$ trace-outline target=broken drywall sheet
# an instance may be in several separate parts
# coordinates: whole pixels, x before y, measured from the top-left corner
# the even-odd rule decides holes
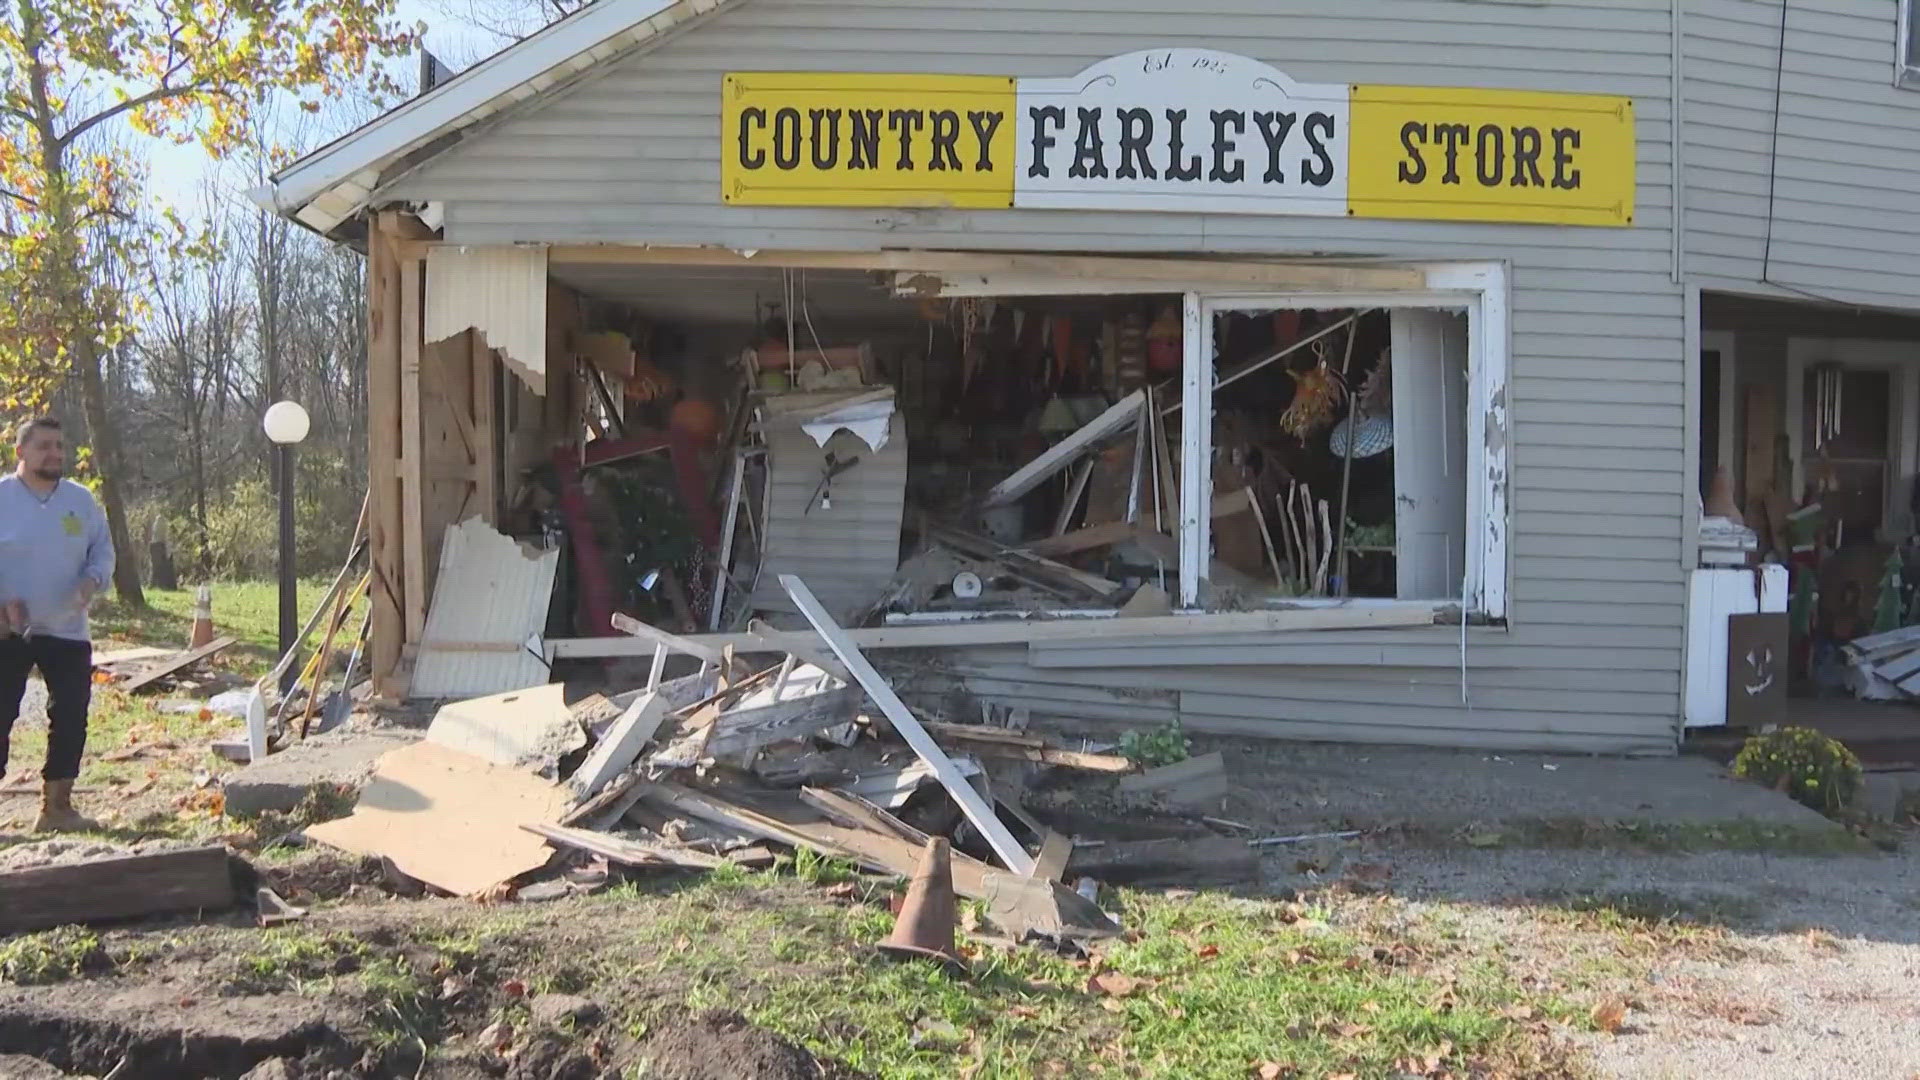
[[[522,830],[522,825],[558,823],[571,800],[567,789],[522,771],[496,765],[424,740],[384,756],[350,817],[309,827],[308,838],[354,854],[387,857],[405,874],[452,894],[466,896],[481,893],[524,872],[546,865],[551,854],[543,838]]]
[[[476,516],[446,530],[438,575],[410,689],[412,698],[464,698],[504,693],[546,683],[549,675],[544,658],[531,651],[526,643],[545,627],[559,556],[558,550],[544,550],[524,545],[496,531]]]
[[[858,402],[802,423],[800,428],[822,448],[838,430],[847,430],[866,443],[871,450],[878,451],[885,447],[891,435],[892,418],[896,410],[894,400],[890,397],[884,400]]]
[[[432,344],[473,329],[536,394],[546,394],[547,340],[547,250],[539,245],[461,246],[430,247],[426,260],[426,300],[423,317],[424,343]]]

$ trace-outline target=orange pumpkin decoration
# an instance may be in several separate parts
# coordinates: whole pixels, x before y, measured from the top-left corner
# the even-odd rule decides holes
[[[689,397],[675,404],[669,415],[669,428],[703,445],[711,445],[719,434],[720,418],[718,411],[712,404],[702,399]]]

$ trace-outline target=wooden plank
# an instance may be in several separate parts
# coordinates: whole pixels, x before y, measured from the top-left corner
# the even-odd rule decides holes
[[[1228,793],[1228,783],[1223,754],[1217,751],[1122,778],[1118,786],[1122,793],[1138,795],[1159,795],[1175,806],[1194,806],[1216,802]]]
[[[1021,550],[1040,556],[1055,557],[1119,544],[1131,540],[1140,529],[1136,523],[1120,521],[1094,526],[1029,542],[1021,546]]]
[[[526,831],[542,837],[553,844],[583,850],[623,865],[657,867],[663,866],[690,869],[710,869],[731,864],[731,860],[675,845],[638,842],[593,831],[547,824],[531,823],[520,826]]]
[[[1184,837],[1142,841],[1109,841],[1097,847],[1075,848],[1069,861],[1069,872],[1077,876],[1089,876],[1114,884],[1162,883],[1188,885],[1203,884],[1234,884],[1258,879],[1258,854],[1242,840],[1220,837]]]
[[[157,914],[229,908],[238,900],[226,850],[221,845],[27,868],[0,873],[0,934],[20,933],[69,924],[125,919]]]
[[[1026,761],[1043,764],[1105,773],[1129,773],[1135,770],[1133,763],[1123,756],[1074,751],[1046,744],[1041,738],[979,726],[924,722],[923,726],[938,739],[967,743],[967,752],[984,756]]]
[[[794,847],[806,847],[834,857],[851,857],[848,850],[779,819],[733,803],[714,793],[667,782],[658,782],[647,785],[643,800],[701,820],[724,826],[742,833]]]
[[[934,771],[938,779],[1008,868],[1023,875],[1031,870],[1032,860],[994,813],[891,688],[797,576],[788,574],[778,578],[791,599],[888,719],[894,729]]]
[[[399,342],[400,436],[398,463],[401,491],[402,562],[405,585],[403,598],[406,642],[418,642],[423,637],[427,611],[427,572],[423,518],[423,460],[421,382],[423,262],[418,259],[402,259],[400,269]]]
[[[1430,627],[1445,603],[1384,606],[1331,606],[1275,609],[1268,611],[1152,616],[1129,618],[980,619],[966,622],[871,627],[845,630],[846,638],[862,649],[929,648],[979,645],[1053,643],[1068,647],[1080,642],[1204,635],[1268,634],[1277,632]],[[791,647],[819,649],[821,640],[814,632],[777,632],[758,640],[753,634],[702,635],[688,639],[717,649],[731,644],[742,652],[791,651]],[[651,655],[652,644],[628,639],[556,639],[547,643],[556,660]],[[1304,634],[1296,644],[1307,645],[1316,643]]]
[[[1104,598],[1122,590],[1120,584],[1103,577],[1038,556],[1019,548],[1008,548],[990,540],[928,521],[923,529],[932,539],[967,554],[1000,562],[1012,572],[1051,587],[1081,590],[1095,597]]]
[[[200,648],[184,653],[162,662],[145,668],[125,681],[119,688],[126,693],[138,692],[159,680],[180,672],[234,645],[235,639],[228,637],[220,637]]]
[[[618,612],[612,616],[612,627],[629,636],[642,639],[654,645],[661,645],[673,651],[694,657],[706,662],[721,665],[724,674],[726,659],[723,653],[724,647],[712,647],[641,622]]]
[[[1073,849],[1072,837],[1054,830],[1048,830],[1045,834],[1031,876],[1051,880],[1063,880]]]
[[[802,801],[826,814],[831,819],[847,827],[864,829],[893,836],[922,848],[930,840],[927,834],[907,824],[886,810],[859,796],[848,792],[809,787],[804,787],[800,794]]]
[[[478,513],[487,524],[497,527],[499,496],[497,481],[500,451],[496,428],[498,411],[496,397],[495,360],[480,331],[469,331],[472,373],[471,380],[474,446],[472,479]]]
[[[401,446],[399,423],[400,379],[400,284],[396,211],[382,211],[369,241],[367,263],[367,326],[368,340],[367,383],[370,562],[372,573],[369,670],[377,689],[391,691],[405,639],[403,605],[404,583],[398,460]]]
[[[744,635],[736,635],[745,643],[729,642],[747,651],[785,652],[795,659],[812,664],[849,683],[853,681],[851,675],[835,656],[812,634],[787,632],[774,629],[761,620],[755,619],[750,621]]]
[[[765,705],[743,706],[721,713],[715,722],[706,747],[707,756],[722,760],[775,743],[798,738],[850,721],[859,703],[859,694],[852,686],[838,686],[779,701],[768,701]]]
[[[1260,260],[1151,258],[950,251],[840,251],[762,250],[746,253],[725,248],[606,244],[561,244],[548,250],[551,264],[680,266],[866,270],[925,275],[925,281],[908,276],[901,285],[910,295],[937,294],[944,285],[939,274],[1009,274],[1051,281],[1097,278],[1166,292],[1171,284],[1388,291],[1417,291],[1427,288],[1425,273],[1412,269],[1345,266],[1335,264]]]
[[[668,714],[669,704],[665,696],[657,691],[643,693],[626,708],[568,782],[577,799],[590,798],[617,774],[631,765],[657,733]]]
[[[1044,452],[990,490],[984,501],[989,508],[1016,500],[1077,459],[1103,440],[1125,429],[1144,415],[1144,392],[1134,391]]]

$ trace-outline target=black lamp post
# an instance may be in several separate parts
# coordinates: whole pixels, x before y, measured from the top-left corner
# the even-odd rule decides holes
[[[278,622],[279,652],[283,656],[292,648],[297,634],[298,616],[296,587],[293,448],[309,433],[310,420],[306,411],[296,402],[285,400],[273,404],[263,416],[263,430],[274,446],[275,481],[279,520],[278,559]],[[287,691],[297,676],[297,666],[289,664],[282,676],[281,689]]]

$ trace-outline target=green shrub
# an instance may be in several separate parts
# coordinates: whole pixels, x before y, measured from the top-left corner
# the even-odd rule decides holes
[[[1161,728],[1127,731],[1119,743],[1119,752],[1139,767],[1149,769],[1176,763],[1188,759],[1191,744],[1178,724],[1172,724]]]
[[[1860,786],[1863,771],[1857,757],[1843,744],[1810,728],[1786,727],[1749,738],[1734,761],[1732,771],[1737,776],[1784,791],[1798,801],[1824,814],[1834,814],[1848,805]]]
[[[0,944],[0,980],[20,985],[42,985],[61,982],[83,975],[112,969],[113,963],[96,934],[78,927],[67,926],[40,933],[25,935]]]

